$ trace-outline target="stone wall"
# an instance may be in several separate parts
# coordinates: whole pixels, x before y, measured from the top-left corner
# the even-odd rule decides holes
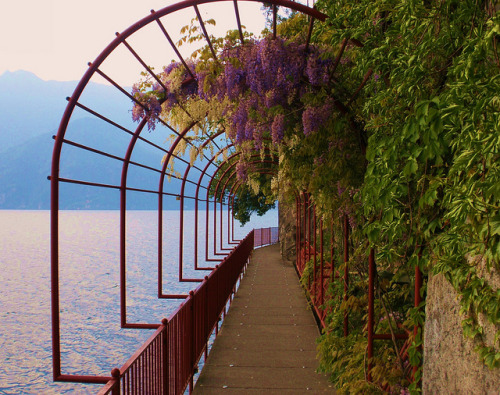
[[[279,201],[279,233],[281,254],[284,259],[290,261],[294,261],[296,252],[295,253],[296,221],[295,205],[292,205],[285,202]]]
[[[491,370],[483,365],[474,349],[474,344],[472,340],[463,336],[461,325],[462,318],[459,314],[458,294],[442,275],[430,275],[427,292],[425,334],[424,341],[423,394],[487,394],[496,395],[500,394],[500,369]],[[490,285],[498,289],[500,285],[500,273],[494,273],[482,274],[483,278],[487,279]],[[486,344],[493,344],[495,328],[490,324],[485,324],[484,317],[482,317],[486,330]]]

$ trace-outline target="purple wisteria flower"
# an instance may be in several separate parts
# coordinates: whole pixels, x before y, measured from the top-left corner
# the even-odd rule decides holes
[[[246,182],[248,178],[248,165],[246,162],[240,161],[239,161],[236,166],[236,171],[238,179],[242,181]]]
[[[324,105],[315,107],[311,106],[306,107],[302,115],[303,131],[306,136],[310,134],[318,131],[326,122],[330,117],[332,113],[333,106],[329,99]]]
[[[273,144],[279,144],[282,140],[284,136],[284,116],[283,114],[279,114],[274,117],[274,119],[271,128],[271,135]]]

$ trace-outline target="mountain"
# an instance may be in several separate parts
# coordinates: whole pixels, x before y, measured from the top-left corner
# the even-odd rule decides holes
[[[0,154],[0,209],[50,209],[50,183],[47,178],[51,170],[52,153],[54,141],[52,137],[53,133],[44,133],[29,140]],[[76,148],[66,144],[62,150],[60,166],[61,172],[59,177],[112,185],[120,185],[122,165],[121,161]],[[83,118],[72,122],[65,138],[120,157],[125,155],[130,137],[112,126],[95,118]],[[119,209],[119,191],[115,189],[107,189],[61,182],[60,187],[60,209]],[[129,165],[127,186],[155,191],[158,189],[159,173]],[[161,169],[161,162],[164,152],[143,143],[137,143],[131,160],[157,169]],[[139,192],[127,192],[127,209],[156,209],[158,203],[156,194]],[[180,181],[174,179],[170,182],[166,181],[164,191],[175,194],[179,192]],[[179,209],[179,203],[175,197],[164,197],[164,209]],[[194,196],[195,186],[187,183],[185,195]],[[193,208],[194,204],[191,199],[185,199],[185,209]]]
[[[20,71],[12,73],[7,72],[0,76],[0,209],[50,209],[50,182],[46,179],[51,172],[52,153],[54,142],[52,138],[56,133],[67,102],[63,99],[72,93],[78,82],[43,81],[29,72]],[[130,135],[77,107],[73,113],[64,138],[123,158],[130,140]],[[62,151],[60,166],[61,172],[60,177],[118,186],[121,180],[122,162],[65,144]],[[137,125],[132,122],[130,112],[131,104],[129,98],[112,86],[89,83],[79,101],[122,126],[134,131]],[[61,182],[60,187],[60,209],[119,209],[119,190],[93,187]],[[132,165],[128,169],[128,187],[156,191],[158,187],[159,173]],[[138,140],[131,160],[159,170],[164,152]],[[128,192],[127,197],[127,209],[156,209],[158,204],[157,194],[152,193]],[[149,139],[158,145],[167,148],[165,143],[170,131],[160,127],[152,132],[144,131]],[[174,194],[179,192],[180,182],[173,178],[165,186],[164,191]],[[164,197],[164,209],[179,209],[179,202],[173,197]],[[187,183],[185,196],[193,196],[195,187]],[[193,208],[195,202],[191,199],[185,199],[185,208]],[[182,173],[184,167],[177,161],[176,170]]]
[[[66,97],[71,96],[78,82],[43,81],[34,74],[24,71],[4,72],[0,77],[0,152],[5,152],[10,148],[25,142],[34,137],[57,130],[58,126],[67,104]],[[90,82],[86,88],[83,96],[80,100],[83,104],[91,103],[93,109],[98,109],[108,117],[119,123],[131,124],[130,115],[126,109],[131,108],[131,100],[112,86]],[[73,119],[79,119],[90,116],[85,111],[79,110],[74,112]]]

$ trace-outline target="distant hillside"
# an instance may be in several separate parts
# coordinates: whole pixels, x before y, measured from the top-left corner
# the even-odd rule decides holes
[[[54,142],[52,138],[56,133],[67,102],[65,98],[72,94],[77,82],[44,81],[29,72],[5,72],[0,79],[0,209],[50,209],[50,183],[47,178],[51,170],[52,152]],[[80,109],[76,109],[73,114],[65,138],[122,157],[125,153],[131,136]],[[66,145],[61,156],[61,177],[114,185],[120,185],[122,162]],[[132,123],[130,113],[131,104],[129,99],[114,87],[91,83],[86,88],[79,101],[125,127],[134,130],[137,125]],[[60,183],[60,209],[119,209],[119,190],[107,189],[64,183]],[[128,172],[128,186],[157,191],[159,174],[131,165]],[[164,153],[146,144],[138,142],[134,150],[132,160],[159,169]],[[127,197],[127,209],[156,209],[158,204],[157,194],[130,192]],[[159,145],[163,146],[169,132],[161,127],[153,132],[144,132]],[[178,209],[179,203],[174,197],[164,199],[164,209]],[[179,181],[174,179],[164,187],[172,193],[179,193]],[[187,184],[186,195],[192,195],[194,190],[193,184]],[[192,200],[186,199],[186,208],[192,208],[194,204]]]
[[[0,209],[50,209],[50,183],[47,178],[51,170],[53,144],[52,133],[45,133],[0,154]],[[60,177],[101,183],[111,185],[120,185],[122,162],[65,145],[61,156]],[[83,118],[71,123],[66,137],[70,139],[118,156],[124,157],[130,136],[95,118]],[[119,191],[115,189],[107,189],[64,183],[60,183],[60,209],[119,209]],[[128,187],[157,191],[158,187],[159,174],[130,164],[128,174]],[[159,169],[164,152],[143,143],[137,143],[131,160]],[[127,199],[127,209],[157,209],[158,200],[156,194],[129,191]],[[172,179],[170,183],[166,182],[164,192],[179,193],[179,180]],[[164,209],[179,209],[179,203],[174,197],[164,198]],[[194,186],[187,183],[185,195],[194,195]],[[194,202],[188,198],[185,203],[186,209],[193,208]]]
[[[61,118],[67,104],[66,97],[71,96],[78,82],[43,81],[33,74],[25,71],[17,71],[15,72],[6,72],[0,76],[0,152],[4,152],[9,149],[34,137],[57,130]],[[131,107],[130,100],[114,87],[95,83],[90,83],[85,90],[84,97],[80,98],[83,103],[91,103],[92,107],[104,112],[107,116],[120,123],[131,124],[130,116],[126,109]],[[74,112],[73,119],[83,118],[89,116],[84,111]]]

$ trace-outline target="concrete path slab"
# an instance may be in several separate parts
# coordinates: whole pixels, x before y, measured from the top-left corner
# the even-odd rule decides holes
[[[333,386],[324,375],[316,373],[318,364],[316,360],[316,340],[319,335],[319,331],[300,285],[295,271],[292,265],[283,261],[279,253],[279,246],[275,245],[255,250],[248,268],[233,302],[194,389],[194,394],[274,394],[335,393]]]

